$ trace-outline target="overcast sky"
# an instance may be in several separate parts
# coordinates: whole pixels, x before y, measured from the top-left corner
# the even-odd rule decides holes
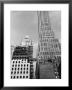
[[[33,49],[33,57],[35,58],[37,54],[38,48],[38,19],[37,12],[35,11],[12,11],[11,14],[11,25],[10,23],[11,27],[10,25],[11,29],[10,33],[11,35],[11,45],[20,45],[23,39],[26,35],[29,35],[30,39],[34,42]],[[59,11],[49,11],[49,18],[50,16],[49,20],[50,18],[51,27],[55,34],[55,38],[59,38],[58,39],[61,43],[61,12]]]
[[[11,36],[11,45],[18,45],[22,42],[23,38],[27,35],[31,36],[30,37],[35,43],[38,42],[38,21],[37,12],[35,11],[11,11],[11,25],[10,23],[11,27],[11,34],[10,32]],[[49,11],[49,15],[51,24],[51,28],[52,28],[55,34],[55,38],[56,38],[60,39],[58,40],[61,41],[61,12],[59,11]]]

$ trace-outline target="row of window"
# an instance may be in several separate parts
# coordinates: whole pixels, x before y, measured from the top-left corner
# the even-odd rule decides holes
[[[40,52],[41,56],[42,54],[45,55],[56,54],[53,52]]]
[[[44,35],[46,36],[41,36],[40,39],[42,40],[43,39],[47,39],[54,38],[54,36],[50,35]]]
[[[41,55],[55,55],[62,54],[60,52],[40,52]]]
[[[44,42],[52,42],[48,39],[43,38],[39,41]]]
[[[52,58],[56,60],[56,59],[61,60],[61,56],[52,56],[54,57],[48,56],[41,56],[43,55],[39,56],[39,58],[44,59],[51,59]]]
[[[46,48],[48,47],[44,48],[42,47],[40,50],[40,52],[52,52],[56,53],[57,52],[61,52],[61,50],[60,50],[56,48],[57,49],[53,48]]]
[[[30,72],[26,71],[13,71],[15,72],[11,71],[11,74],[28,74]]]
[[[11,61],[14,63],[20,63],[24,61],[24,62],[28,60],[26,59],[16,59]]]
[[[12,67],[29,67],[28,63],[27,65],[25,64],[24,64],[12,64]]]
[[[12,70],[28,70],[28,68],[13,68],[12,66]]]
[[[47,34],[43,34],[42,33],[41,38],[48,36],[53,36],[53,33],[45,33]]]
[[[55,51],[56,49],[55,48],[43,47],[44,46],[40,47],[41,49],[41,51]]]
[[[26,78],[30,78],[27,76],[11,76],[11,79],[15,79]]]
[[[18,60],[23,59],[29,57],[26,55],[22,55],[22,57],[19,53],[19,55],[13,55],[12,59],[20,59]]]
[[[49,30],[50,28],[51,27],[47,25],[49,24],[45,22],[44,24],[41,24],[40,28],[40,32],[41,30],[45,31],[44,30]],[[49,31],[47,31],[47,32],[48,32]]]
[[[53,47],[56,48],[59,47],[59,44],[58,43],[55,43],[55,44],[50,42],[49,44],[48,42],[41,42],[41,46],[49,46],[53,48]],[[51,43],[51,44],[50,43]]]

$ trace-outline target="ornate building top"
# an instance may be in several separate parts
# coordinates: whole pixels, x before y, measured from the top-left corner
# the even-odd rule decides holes
[[[22,42],[21,45],[24,46],[32,46],[32,40],[28,37],[30,36],[25,36],[25,37]]]
[[[55,38],[53,30],[52,31],[49,17],[49,12],[47,11],[41,11],[39,12],[38,13],[38,21],[39,29],[38,27],[39,37],[39,48],[38,46],[39,50],[39,58],[44,59],[48,59],[49,56],[61,55],[61,51],[60,44],[58,40],[58,39]]]

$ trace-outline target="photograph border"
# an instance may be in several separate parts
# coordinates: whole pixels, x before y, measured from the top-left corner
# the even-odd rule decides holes
[[[35,1],[29,0],[30,1],[26,0],[22,1],[24,0],[7,0],[9,1],[5,0],[3,1],[1,1],[0,4],[0,88],[4,88],[3,83],[4,85],[4,77],[3,79],[4,75],[4,4],[6,3],[11,4],[9,3],[13,4],[12,3],[14,4],[15,3],[18,4],[16,3],[20,4],[18,3],[22,4],[20,3],[25,4],[26,2],[26,4],[30,3],[28,4],[33,3],[33,4],[36,3],[34,4],[38,3],[36,4],[40,3],[38,4],[44,3],[49,4],[47,3],[53,4],[51,3],[56,4],[54,3],[58,4],[62,3],[60,4],[64,3],[62,4],[67,3],[69,4],[69,47],[71,44],[70,43],[71,37],[71,33],[70,33],[72,28],[71,23],[72,23],[71,20],[72,22],[71,18],[72,14],[71,16],[72,4],[72,2],[69,0],[50,0],[52,1],[48,0],[40,0],[38,1],[36,0]],[[16,2],[14,2],[14,1],[15,1]],[[69,57],[70,59],[70,56]]]

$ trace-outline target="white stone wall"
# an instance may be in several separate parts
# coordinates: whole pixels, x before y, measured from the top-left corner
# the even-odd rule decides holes
[[[11,61],[11,79],[29,79],[30,77],[30,63],[27,62],[27,59],[22,59],[24,60],[20,59],[22,60],[18,59],[15,59]]]

